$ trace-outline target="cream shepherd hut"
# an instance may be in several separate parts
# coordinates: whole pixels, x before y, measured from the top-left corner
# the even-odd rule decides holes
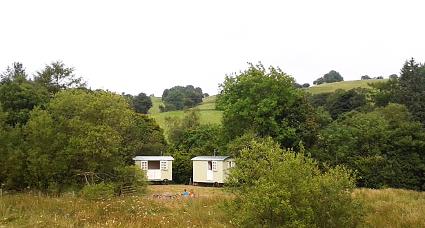
[[[174,158],[170,156],[137,156],[132,159],[135,161],[136,166],[140,167],[143,171],[145,171],[147,175],[147,179],[150,181],[171,181],[172,179],[172,162]]]
[[[193,183],[195,184],[200,183],[204,183],[223,184],[227,177],[229,169],[235,166],[234,159],[227,156],[200,156],[192,158],[193,164]]]

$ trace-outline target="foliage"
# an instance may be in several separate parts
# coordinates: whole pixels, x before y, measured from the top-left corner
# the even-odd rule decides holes
[[[8,68],[2,75],[2,79],[0,85],[0,103],[4,111],[8,113],[6,122],[10,125],[14,126],[17,124],[25,124],[28,120],[30,111],[36,106],[44,106],[49,100],[48,92],[46,88],[38,85],[28,79],[22,64],[18,63],[14,63],[13,68]]]
[[[50,64],[45,66],[43,70],[37,72],[34,77],[34,81],[39,84],[46,88],[51,94],[55,94],[61,90],[69,88],[85,88],[86,84],[81,77],[77,77],[74,73],[75,69],[74,68],[66,67],[62,61],[55,61]]]
[[[393,75],[389,81],[385,83],[372,85],[375,89],[374,99],[377,106],[384,106],[391,102],[399,103],[405,105],[416,120],[422,122],[420,123],[425,124],[425,64],[417,63],[413,58],[409,61],[405,61],[399,78]]]
[[[192,86],[193,85],[189,85],[185,87],[181,86],[175,86],[169,89],[165,89],[162,95],[162,100],[164,104],[163,111],[167,111],[180,110],[193,107],[201,103],[204,96],[201,88]]]
[[[399,81],[399,89],[396,94],[396,100],[397,102],[405,105],[415,118],[417,120],[425,124],[425,64],[416,63],[413,57],[410,61],[406,62],[401,70]]]
[[[368,80],[373,79],[371,77],[367,75],[363,75],[362,77],[361,75],[361,80]]]
[[[164,132],[159,126],[154,119],[146,115],[135,113],[132,117],[132,121],[133,123],[128,130],[124,139],[125,150],[127,150],[128,154],[143,155],[161,155],[162,152],[167,150],[167,144],[166,140],[164,136]],[[128,161],[129,163],[132,157],[128,157]]]
[[[27,79],[27,75],[22,63],[16,62],[15,61],[12,65],[12,67],[8,66],[6,70],[6,71],[1,74],[0,75],[1,80],[1,84],[3,84],[9,81],[23,81]]]
[[[136,112],[139,113],[147,114],[149,110],[152,106],[153,104],[151,98],[144,93],[139,93],[138,95],[134,96],[133,96],[129,94],[123,94],[123,96],[127,99],[132,108],[133,107]]]
[[[146,192],[147,183],[146,174],[139,167],[135,166],[125,166],[123,167],[116,167],[114,171],[115,171],[115,176],[113,180],[114,189],[116,193],[120,194],[123,192],[119,192],[125,187],[131,187],[135,190],[137,194],[141,194]]]
[[[327,99],[335,92],[322,92],[324,93],[313,94],[308,97],[308,100],[312,106],[317,107],[315,108],[321,107],[325,107],[327,104]]]
[[[250,141],[250,146],[240,151],[240,156],[236,158],[236,167],[231,171],[228,184],[235,197],[234,201],[229,201],[227,207],[231,220],[239,226],[248,227],[262,226],[267,227],[354,227],[359,223],[362,211],[359,203],[350,196],[355,186],[353,177],[350,171],[341,167],[333,168],[324,173],[320,172],[316,163],[310,158],[305,156],[301,153],[296,154],[292,151],[283,150],[269,138]]]
[[[344,81],[343,77],[340,74],[340,73],[334,70],[331,70],[331,71],[327,73],[322,77],[319,78],[312,83],[315,85],[319,85],[325,83],[331,83],[335,82]]]
[[[224,133],[228,141],[242,135],[246,132],[251,131],[260,136],[271,136],[277,140],[283,147],[297,147],[302,140],[308,147],[315,141],[317,126],[314,110],[309,104],[303,91],[293,87],[294,79],[278,68],[270,67],[267,71],[261,64],[255,65],[251,64],[248,69],[235,76],[227,76],[221,86],[221,91],[218,98],[217,103],[218,108],[223,110],[223,123]]]
[[[327,98],[325,106],[326,110],[331,114],[332,118],[336,119],[339,116],[344,113],[354,110],[358,110],[367,104],[367,100],[366,98],[368,90],[360,88],[355,88],[357,89],[352,89],[347,91],[341,90],[337,90],[333,93]]]
[[[413,189],[424,189],[425,185],[425,158],[424,154],[425,148],[425,132],[420,123],[414,121],[405,107],[401,105],[391,104],[384,108],[381,108],[369,113],[360,113],[352,112],[345,115],[322,130],[316,149],[312,154],[312,156],[323,162],[333,166],[341,164],[358,171],[360,178],[358,182],[358,186],[365,187],[377,188],[384,187],[393,187]]]
[[[81,187],[85,184],[90,183],[123,181],[116,176],[122,171],[129,172],[125,167],[133,163],[132,158],[137,154],[159,154],[166,146],[162,131],[153,119],[133,112],[123,97],[109,92],[77,90],[70,89],[58,92],[44,109],[36,108],[30,113],[30,119],[24,128],[18,127],[8,130],[8,134],[0,137],[2,157],[0,163],[9,164],[1,167],[0,172],[0,178],[4,178],[7,188],[21,189],[27,186],[45,191],[53,189],[59,193],[70,187]],[[3,142],[2,137],[7,137]]]
[[[390,76],[389,74],[389,79],[398,79],[398,75],[396,74],[391,74]]]
[[[101,183],[95,184],[87,185],[82,188],[81,193],[80,193],[83,198],[90,200],[102,200],[110,198],[114,196],[114,185],[109,183],[109,184],[102,182]]]
[[[372,87],[371,96],[375,106],[380,107],[384,107],[390,103],[396,101],[395,97],[398,90],[399,86],[398,78],[390,78],[388,81],[371,83],[370,86]]]
[[[176,183],[188,183],[188,181],[192,176],[192,163],[191,158],[202,155],[212,155],[219,150],[222,145],[221,143],[221,128],[217,125],[201,125],[199,119],[199,113],[195,110],[191,110],[186,112],[183,119],[171,118],[167,120],[169,128],[168,133],[168,139],[171,145],[170,152],[173,156],[175,160],[173,162],[173,178]]]
[[[364,88],[356,88],[346,91],[338,88],[335,92],[329,93],[321,93],[308,96],[309,101],[313,106],[317,108],[322,106],[326,111],[330,113],[331,117],[334,119],[338,118],[341,114],[351,111],[364,109],[368,102],[367,101],[369,90]]]

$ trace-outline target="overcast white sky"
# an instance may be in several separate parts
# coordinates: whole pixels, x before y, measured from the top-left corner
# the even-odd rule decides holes
[[[398,73],[404,61],[414,56],[420,63],[425,61],[424,0],[381,1],[377,0],[334,1],[326,0],[257,1],[239,0],[210,1],[160,0],[147,1],[41,0],[0,0],[0,71],[15,61],[23,62],[30,74],[55,60],[62,60],[66,65],[75,67],[78,75],[83,76],[91,88],[98,88],[134,94],[141,92],[161,96],[163,89],[178,85],[192,84],[211,94],[217,94],[219,83],[223,81],[224,75],[246,69],[248,62],[261,62],[265,65],[279,66],[300,83],[311,82],[332,69],[339,71],[346,80],[359,79],[361,75],[377,76]]]

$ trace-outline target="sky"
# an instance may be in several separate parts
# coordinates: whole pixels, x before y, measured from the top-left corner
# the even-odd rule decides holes
[[[114,92],[136,94],[141,92],[161,96],[164,89],[179,85],[195,85],[210,94],[218,94],[220,84],[226,75],[239,72],[247,68],[249,62],[279,67],[286,73],[294,77],[298,83],[310,83],[331,70],[336,70],[347,80],[357,80],[363,75],[386,77],[394,73],[398,74],[404,62],[412,57],[421,62],[425,62],[425,16],[423,12],[425,1],[417,0],[382,1],[378,0],[300,0],[282,1],[216,0],[212,1],[194,0],[115,1],[99,0],[36,0],[0,0],[0,72],[15,61],[22,62],[30,75],[53,61],[59,60],[76,69],[76,74],[83,77],[92,89],[106,89]]]

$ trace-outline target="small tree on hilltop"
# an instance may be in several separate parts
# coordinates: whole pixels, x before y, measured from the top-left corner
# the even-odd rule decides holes
[[[334,70],[331,70],[331,71],[327,73],[322,77],[313,82],[313,84],[318,85],[325,83],[330,83],[335,82],[344,81],[343,77],[340,74],[340,73]]]

